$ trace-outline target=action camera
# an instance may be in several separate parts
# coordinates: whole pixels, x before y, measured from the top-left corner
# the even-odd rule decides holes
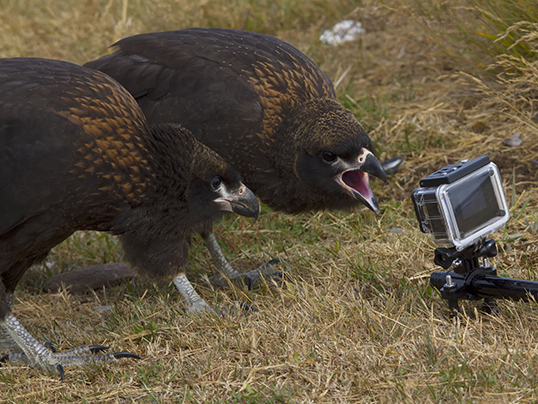
[[[448,165],[420,180],[420,188],[415,189],[412,194],[415,211],[421,231],[430,234],[434,243],[441,245],[451,245],[460,251],[504,226],[509,219],[510,215],[497,166],[489,160],[488,156],[482,156],[471,161],[465,160],[458,164]]]

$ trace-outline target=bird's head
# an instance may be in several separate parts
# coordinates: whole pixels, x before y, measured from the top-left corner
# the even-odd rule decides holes
[[[260,210],[259,204],[253,192],[244,185],[238,172],[215,152],[199,142],[195,154],[194,162],[191,172],[190,184],[187,193],[190,214],[205,221],[213,220],[220,212],[230,212],[257,220]]]
[[[379,205],[369,185],[371,175],[379,178],[386,183],[386,174],[381,164],[371,151],[371,141],[360,124],[351,112],[332,99],[321,99],[308,102],[300,107],[290,123],[294,128],[288,131],[290,146],[295,149],[293,165],[294,173],[307,188],[302,191],[309,193],[312,200],[319,200],[319,208],[337,209],[351,207],[359,201],[375,212],[379,213]]]

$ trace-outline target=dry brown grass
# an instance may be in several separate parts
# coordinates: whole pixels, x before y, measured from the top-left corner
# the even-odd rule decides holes
[[[433,244],[418,230],[408,195],[422,177],[448,163],[487,154],[500,166],[513,217],[506,229],[495,234],[500,252],[494,263],[502,274],[536,280],[538,196],[535,192],[537,141],[534,98],[538,79],[534,64],[512,58],[491,59],[505,75],[479,77],[462,74],[457,58],[445,54],[434,37],[411,18],[405,8],[384,7],[383,2],[342,0],[331,2],[219,0],[210,1],[166,0],[152,2],[87,0],[83,2],[0,0],[0,57],[40,56],[82,63],[106,52],[106,47],[119,38],[142,32],[200,26],[217,26],[260,31],[282,37],[309,55],[335,80],[342,78],[337,90],[340,101],[355,112],[370,132],[382,159],[404,154],[407,162],[385,187],[374,184],[383,209],[378,217],[362,208],[353,212],[321,213],[293,217],[265,210],[256,225],[233,217],[222,223],[217,235],[236,267],[248,270],[274,256],[289,257],[294,270],[282,283],[267,284],[254,291],[213,289],[204,282],[204,275],[211,272],[210,261],[199,241],[193,244],[190,264],[205,300],[223,308],[235,301],[252,301],[260,311],[256,313],[193,317],[183,314],[180,297],[170,285],[154,285],[145,280],[81,296],[41,293],[39,287],[44,277],[70,268],[121,259],[121,253],[112,237],[80,232],[54,250],[48,260],[54,266],[33,268],[17,290],[14,312],[38,338],[50,340],[63,349],[87,343],[111,344],[111,349],[135,352],[144,358],[139,362],[124,360],[112,365],[67,369],[65,382],[30,368],[0,367],[0,402],[141,402],[216,403],[479,402],[488,403],[535,402],[537,398],[538,308],[535,303],[500,302],[502,315],[495,318],[477,313],[475,303],[467,303],[465,315],[454,322],[447,320],[445,304],[427,282],[433,269]],[[323,29],[344,18],[360,19],[368,32],[358,41],[335,47],[320,45],[317,38]],[[503,146],[502,139],[520,132],[524,146],[515,149]],[[432,24],[448,32],[453,29],[448,13]],[[94,307],[114,304],[114,309],[99,314]]]

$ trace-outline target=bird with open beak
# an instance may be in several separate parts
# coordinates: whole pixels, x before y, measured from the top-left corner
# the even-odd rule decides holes
[[[103,71],[121,83],[135,98],[150,121],[155,123],[176,122],[186,127],[201,141],[220,154],[239,171],[248,187],[265,203],[274,209],[293,214],[307,211],[327,209],[345,209],[362,204],[379,213],[379,205],[370,187],[370,175],[386,181],[385,171],[373,154],[369,137],[352,113],[337,102],[334,88],[329,78],[305,55],[289,44],[271,36],[249,32],[224,29],[193,28],[176,31],[141,34],[123,39],[114,45],[115,52],[90,62],[86,66]],[[210,230],[202,235],[220,271],[230,278],[240,275],[226,263],[213,234]],[[255,277],[258,271],[253,271],[248,275]]]

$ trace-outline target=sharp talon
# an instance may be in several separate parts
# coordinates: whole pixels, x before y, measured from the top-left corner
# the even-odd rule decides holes
[[[255,306],[245,302],[239,302],[239,308],[246,311],[257,312],[258,310]]]
[[[247,276],[244,278],[244,282],[246,286],[248,291],[250,291],[252,290],[254,281],[253,280],[251,276]]]
[[[62,382],[65,382],[65,375],[63,367],[61,364],[56,365],[56,367],[57,370],[60,375]]]
[[[91,353],[100,353],[105,352],[110,348],[100,345],[91,345],[87,347],[89,349]]]
[[[9,355],[11,354],[6,354],[0,358],[0,363],[8,362],[9,360]]]
[[[110,354],[116,359],[127,358],[142,359],[141,357],[135,354],[127,352],[118,352],[120,353],[116,353]]]
[[[43,344],[45,348],[49,349],[52,353],[56,353],[57,351],[53,344],[49,341],[45,341]]]
[[[281,262],[289,263],[289,260],[285,258],[274,258],[267,262],[267,264],[272,265]]]

